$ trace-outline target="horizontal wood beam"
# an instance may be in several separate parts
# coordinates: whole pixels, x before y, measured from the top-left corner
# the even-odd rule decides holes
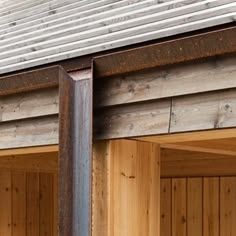
[[[232,88],[236,88],[236,55],[232,56],[222,56],[218,58],[210,58],[206,60],[203,60],[176,65],[160,68],[155,68],[112,77],[108,78],[102,78],[94,81],[94,104],[95,108],[102,107],[107,107],[117,105],[121,105],[152,100],[186,95],[213,91]]]
[[[164,148],[175,150],[183,150],[195,152],[209,153],[216,154],[227,155],[231,156],[235,156],[236,158],[236,151],[228,150],[227,146],[225,146],[225,149],[212,148],[207,148],[196,146],[190,146],[182,144],[161,144],[161,147]]]
[[[167,134],[154,136],[142,137],[135,138],[135,139],[143,141],[152,142],[162,144],[176,144],[184,142],[193,141],[201,141],[219,139],[235,138],[236,136],[236,128],[230,128],[228,129],[209,130],[203,131],[189,132],[173,134]]]
[[[226,29],[222,29],[187,37],[146,46],[141,47],[107,55],[94,58],[95,77],[98,78],[137,71],[176,63],[184,62],[196,59],[236,52],[236,43],[234,39],[236,38],[236,27],[234,26]]]
[[[3,171],[14,171],[45,172],[57,172],[58,170],[58,153],[59,152],[55,151],[54,152],[42,153],[21,154],[17,153],[15,156],[12,152],[12,155],[0,156],[0,170]]]
[[[183,150],[162,149],[161,154],[161,177],[186,177],[209,176],[236,176],[236,156],[232,156],[219,154],[206,153],[202,152],[195,152]]]
[[[14,156],[30,154],[31,155],[38,154],[51,153],[58,152],[58,145],[51,145],[47,146],[31,147],[20,148],[1,150],[0,151],[0,159],[3,156],[10,156],[14,155]]]

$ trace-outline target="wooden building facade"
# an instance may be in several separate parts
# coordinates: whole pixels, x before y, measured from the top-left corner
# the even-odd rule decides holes
[[[24,1],[2,0],[0,14],[0,214],[0,236],[159,236],[236,236],[236,32],[236,0],[162,0],[108,0],[94,1],[56,0]]]

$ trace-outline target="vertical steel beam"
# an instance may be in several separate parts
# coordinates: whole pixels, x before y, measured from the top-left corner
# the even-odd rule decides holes
[[[92,162],[91,160],[92,150],[92,74],[82,71],[75,74],[72,78],[65,73],[61,73],[59,80],[60,112],[59,113],[60,126],[59,131],[59,203],[59,236],[90,236],[91,228],[91,170]]]

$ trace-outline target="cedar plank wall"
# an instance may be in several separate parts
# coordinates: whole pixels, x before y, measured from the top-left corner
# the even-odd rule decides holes
[[[0,236],[56,236],[58,232],[57,231],[57,159],[57,153],[51,153],[48,155],[43,154],[12,156],[0,156]]]
[[[236,227],[235,223],[236,219],[236,177],[197,177],[195,178],[165,178],[161,179],[161,235],[164,236],[231,236],[236,235]]]

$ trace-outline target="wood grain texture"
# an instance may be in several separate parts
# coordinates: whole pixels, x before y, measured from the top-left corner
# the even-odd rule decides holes
[[[193,95],[188,97],[184,97],[173,99],[173,105],[172,109],[171,118],[170,132],[175,132],[188,131],[210,129],[233,127],[236,125],[235,120],[236,101],[235,90],[224,91],[204,94],[200,95]]]
[[[40,230],[39,235],[41,236],[50,235],[54,236],[54,199],[54,192],[53,194],[54,187],[53,189],[54,181],[54,175],[51,173],[40,173],[39,176],[39,197],[40,195],[39,202],[39,227],[40,225],[39,232]]]
[[[31,235],[40,236],[39,215],[39,198],[40,200],[39,191],[39,173],[27,173],[26,176],[26,192],[27,210],[26,215],[27,235]]]
[[[159,171],[160,165],[159,161],[160,155],[158,145],[141,142],[125,140],[113,140],[110,145],[110,199],[109,205],[110,217],[110,221],[109,235],[118,236],[122,235],[126,236],[131,235],[147,235],[149,236],[160,235],[160,169]]]
[[[161,164],[161,177],[187,177],[210,176],[232,176],[236,175],[236,167],[235,169],[236,160],[235,156],[231,156],[225,155],[197,152],[182,150],[162,149]]]
[[[2,97],[0,100],[0,124],[7,121],[11,121],[23,119],[26,119],[51,115],[57,115],[59,111],[58,96],[58,88],[52,88],[50,89],[36,90],[36,91],[17,94],[15,95]]]
[[[236,72],[236,68],[235,64],[236,60],[235,56],[230,57],[211,58],[205,61],[191,62],[187,64],[177,65],[161,68],[156,68],[112,77],[95,80],[95,88],[94,92],[95,102],[94,107],[100,107],[109,106],[150,100],[189,94],[211,91],[236,87],[235,76]]]
[[[16,171],[45,172],[45,173],[50,172],[54,173],[58,171],[58,154],[59,153],[55,152],[54,153],[34,154],[35,155],[30,154],[5,156],[1,156],[0,159],[0,170],[3,171],[3,170],[8,171]]]
[[[235,235],[236,233],[236,227],[235,223],[236,217],[236,177],[227,177],[225,178],[221,178],[220,181],[220,202],[221,200],[220,209],[220,235],[230,236],[231,235]]]
[[[160,201],[160,225],[160,235],[171,236],[172,236],[172,185],[171,181],[173,181],[169,178],[165,179],[161,179]],[[161,164],[161,169],[162,167],[162,162]]]
[[[235,229],[235,221],[236,209],[235,205],[236,201],[235,194],[235,176],[231,177],[201,178],[203,177],[181,179],[167,178],[161,179],[161,185],[166,187],[166,184],[178,180],[179,183],[186,180],[188,185],[182,184],[178,184],[179,190],[179,194],[186,195],[187,197],[186,202],[183,201],[180,205],[169,204],[167,208],[163,206],[162,210],[164,215],[171,215],[172,219],[172,222],[166,221],[161,221],[161,226],[162,232],[167,232],[174,227],[173,222],[178,221],[181,212],[185,212],[185,207],[187,210],[186,227],[188,236],[196,235],[201,236],[209,235],[216,236],[228,236],[234,235]],[[173,187],[171,191],[166,191],[164,195],[161,198],[165,201],[164,197],[168,199],[176,200],[176,195]],[[176,228],[181,231],[182,227]],[[174,210],[178,209],[177,214]],[[176,231],[177,235],[180,231]]]
[[[109,141],[104,141],[100,142],[95,142],[93,145],[93,165],[92,198],[92,235],[95,236],[103,235],[104,236],[108,236],[109,230],[109,204],[110,192],[109,182],[110,168],[109,164],[111,160],[110,159],[110,153],[109,149],[110,145]]]
[[[188,178],[187,181],[187,235],[192,236],[198,236],[202,235],[203,229],[203,217],[202,219],[203,211],[203,183],[202,178]]]
[[[181,178],[177,179],[172,179],[172,236],[186,236],[187,234],[187,208],[186,203],[187,199],[186,188],[186,178]]]
[[[12,235],[15,236],[19,236],[26,235],[27,228],[26,227],[26,199],[26,176],[25,172],[20,172],[22,173],[12,173],[12,225],[13,223],[12,231]]]
[[[12,234],[12,210],[11,201],[12,189],[11,182],[12,184],[11,177],[11,173],[7,172],[0,172],[0,195],[1,199],[0,204],[1,213],[0,216],[0,235],[3,236],[11,236]]]
[[[157,101],[146,103],[137,104],[133,104],[126,106],[110,108],[106,110],[99,110],[95,111],[94,118],[94,135],[96,139],[109,139],[116,138],[137,136],[144,135],[168,133],[170,114],[171,100],[163,100],[161,101]]]
[[[220,228],[220,220],[219,222],[220,216],[219,201],[220,201],[219,197],[219,192],[220,188],[219,184],[219,180],[218,176],[213,178],[204,178],[203,181],[203,209],[203,235],[206,236],[219,236],[220,234],[219,230]]]
[[[56,116],[48,117],[44,117],[36,119],[18,121],[17,123],[13,122],[5,123],[0,125],[0,149],[18,148],[23,147],[27,147],[38,146],[58,144],[58,117]]]

